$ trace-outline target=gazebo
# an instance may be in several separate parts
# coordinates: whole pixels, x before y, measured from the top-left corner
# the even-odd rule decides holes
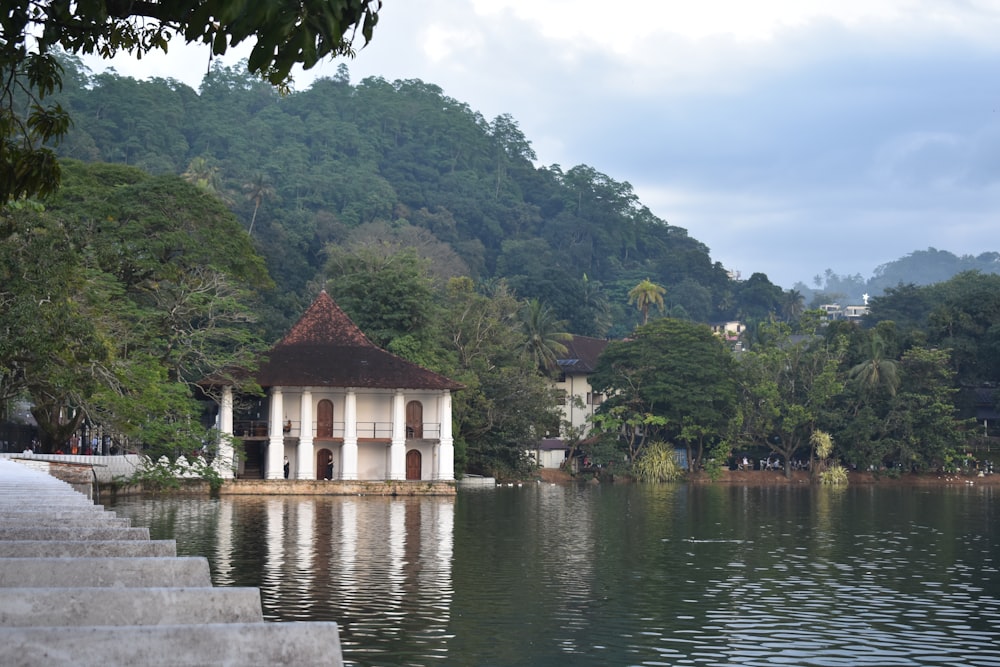
[[[222,434],[218,468],[223,475],[271,479],[406,480],[454,480],[454,457],[451,392],[463,387],[458,383],[374,346],[324,290],[285,336],[266,354],[254,378],[267,397],[235,401],[233,386],[222,386],[217,426]],[[240,438],[244,445],[244,460],[235,461],[230,437]]]

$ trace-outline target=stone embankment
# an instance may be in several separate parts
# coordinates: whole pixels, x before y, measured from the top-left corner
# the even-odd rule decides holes
[[[65,482],[14,461],[0,460],[0,665],[34,667],[129,665],[133,666],[312,665],[342,666],[338,624],[331,622],[268,623],[263,620],[258,588],[213,588],[206,558],[177,556],[175,541],[150,540],[148,528],[132,527],[129,520],[106,511]]]

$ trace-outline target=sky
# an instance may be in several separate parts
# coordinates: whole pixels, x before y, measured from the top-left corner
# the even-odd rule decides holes
[[[305,90],[316,76],[330,76],[345,62],[355,83],[368,76],[423,80],[490,119],[510,113],[534,148],[538,166],[586,164],[617,181],[630,183],[642,203],[658,216],[708,246],[712,258],[745,278],[758,271],[786,289],[800,281],[813,288],[814,277],[830,269],[841,275],[871,276],[879,265],[931,247],[961,255],[1000,250],[996,212],[1000,203],[1000,0],[654,0],[614,3],[592,0],[385,0],[373,40],[351,60],[334,60],[295,75],[294,89]],[[172,77],[197,88],[210,62],[207,47],[171,44],[169,54],[112,61],[119,75]],[[231,65],[249,53],[249,47],[232,51],[222,60]],[[108,64],[87,59],[95,73]]]

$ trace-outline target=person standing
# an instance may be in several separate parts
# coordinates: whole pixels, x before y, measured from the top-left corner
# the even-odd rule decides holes
[[[289,460],[286,455],[284,458],[283,470],[285,479],[289,479],[290,465]]]

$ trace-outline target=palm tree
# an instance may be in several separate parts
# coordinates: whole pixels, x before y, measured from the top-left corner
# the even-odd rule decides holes
[[[798,290],[790,289],[784,293],[781,304],[782,314],[786,322],[790,323],[799,319],[805,309],[804,297]]]
[[[569,351],[563,343],[572,340],[572,335],[561,330],[566,324],[555,319],[552,309],[544,305],[537,299],[532,299],[524,304],[521,310],[521,317],[526,339],[523,349],[543,373],[551,374],[558,368],[557,359]]]
[[[884,357],[886,345],[884,339],[877,333],[872,333],[869,343],[867,358],[850,369],[849,377],[860,385],[863,390],[870,392],[875,392],[882,386],[888,391],[890,395],[894,395],[899,384],[898,367],[898,362]]]
[[[612,320],[610,302],[600,282],[589,279],[585,272],[582,279],[582,286],[581,301],[584,307],[588,308],[592,314],[593,320],[593,328],[597,335],[603,336],[613,324]]]
[[[218,174],[218,167],[210,165],[208,161],[205,157],[195,157],[189,164],[187,170],[180,176],[185,180],[203,190],[214,193],[219,192],[220,180]]]
[[[647,278],[638,284],[628,292],[629,304],[635,303],[636,307],[643,313],[643,324],[648,323],[648,312],[651,306],[656,305],[662,313],[664,309],[664,300],[663,298],[666,293],[666,289],[653,283]]]
[[[252,180],[243,185],[243,190],[246,198],[254,203],[254,207],[251,221],[248,232],[251,236],[257,213],[264,199],[269,198],[274,195],[275,191],[266,177],[262,174],[258,173],[253,176]]]

